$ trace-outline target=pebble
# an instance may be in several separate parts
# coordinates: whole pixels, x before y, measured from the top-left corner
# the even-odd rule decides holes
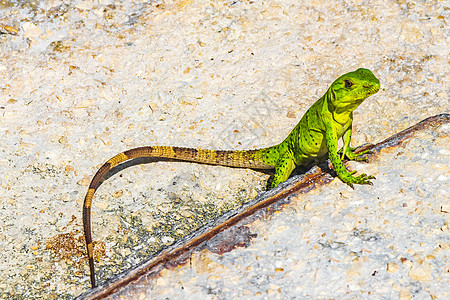
[[[85,186],[89,186],[90,182],[91,182],[91,178],[87,175],[86,174],[83,178],[78,181],[77,182],[78,185]]]
[[[25,38],[36,39],[40,34],[41,36],[42,31],[38,26],[33,23],[29,22],[26,22],[22,24],[22,28],[24,32],[23,35]]]
[[[394,273],[398,271],[399,269],[399,265],[396,263],[388,263],[387,266],[387,271],[391,273]]]
[[[406,300],[414,298],[413,297],[413,296],[410,290],[408,289],[410,288],[401,288],[401,289],[398,294],[398,298],[402,300]]]
[[[99,200],[101,199],[96,199],[96,201],[93,201],[93,205],[98,208],[102,210],[106,210],[109,206],[109,204],[105,201]]]
[[[418,263],[414,263],[411,267],[410,272],[409,270],[408,276],[413,280],[424,281],[426,282],[430,280],[431,276],[431,268],[429,264],[425,263],[420,264]]]

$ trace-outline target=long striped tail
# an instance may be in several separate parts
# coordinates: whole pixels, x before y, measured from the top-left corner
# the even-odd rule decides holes
[[[242,151],[221,151],[200,149],[163,146],[150,146],[131,149],[116,155],[102,165],[93,178],[90,184],[84,200],[83,211],[83,215],[84,231],[90,270],[91,286],[96,287],[93,251],[93,245],[91,233],[91,209],[93,197],[95,192],[100,185],[105,175],[116,166],[122,163],[132,159],[149,157],[171,159],[181,161],[185,161],[233,167],[256,169],[271,169],[275,167],[265,162],[262,153],[262,149]]]

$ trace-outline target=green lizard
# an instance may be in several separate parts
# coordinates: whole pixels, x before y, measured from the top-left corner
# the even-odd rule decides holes
[[[370,179],[376,179],[372,176],[363,174],[356,177],[352,175],[356,172],[348,172],[342,161],[345,155],[348,159],[358,161],[365,160],[364,154],[369,151],[354,154],[350,145],[352,130],[353,112],[365,99],[379,90],[380,83],[370,70],[361,68],[353,72],[348,73],[335,80],[325,94],[310,107],[300,121],[283,142],[274,146],[254,150],[234,151],[224,151],[174,147],[168,146],[150,146],[131,149],[116,155],[100,167],[91,182],[84,201],[83,214],[84,230],[90,269],[92,287],[95,287],[95,280],[92,237],[91,238],[91,207],[94,194],[106,174],[114,167],[128,160],[139,158],[148,157],[245,168],[258,169],[275,169],[271,189],[287,179],[296,166],[309,164],[323,158],[327,153],[338,176],[342,181],[353,188],[353,184],[372,184]],[[342,136],[343,142],[343,148],[338,152],[338,141]]]

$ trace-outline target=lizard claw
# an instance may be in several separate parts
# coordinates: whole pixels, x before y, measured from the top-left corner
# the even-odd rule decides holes
[[[342,159],[345,157],[343,156],[347,157],[349,160],[356,161],[361,161],[368,162],[370,153],[371,153],[371,149],[369,149],[362,151],[358,153],[354,153],[353,150],[357,149],[352,147],[351,147],[346,151],[345,156],[343,153],[343,148],[342,148],[336,153],[340,154]]]
[[[368,162],[369,160],[370,152],[371,152],[370,150],[366,150],[366,151],[361,152],[357,154],[356,155],[353,159],[353,160],[357,161],[361,161]]]
[[[375,179],[375,177],[371,175],[367,175],[364,173],[360,175],[361,176],[356,177],[360,182],[358,183],[362,184],[366,184],[373,185],[373,183],[369,180],[371,179]]]
[[[363,184],[372,185],[374,184],[369,180],[373,179],[377,179],[374,176],[370,175],[368,175],[364,173],[356,177],[351,176],[356,173],[356,171],[353,171],[349,172],[349,174],[350,176],[344,180],[343,181],[353,189],[354,189],[353,183],[359,184]]]
[[[369,158],[365,155],[361,156],[360,156],[355,159],[355,161],[364,162],[368,162],[369,160]]]
[[[354,186],[353,183],[349,182],[346,182],[347,185],[354,190]]]

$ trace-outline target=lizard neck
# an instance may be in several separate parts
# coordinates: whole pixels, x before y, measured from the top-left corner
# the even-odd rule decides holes
[[[333,118],[337,123],[342,124],[342,125],[347,123],[348,121],[353,119],[352,112],[358,107],[360,103],[354,104],[356,103],[342,107],[338,107],[333,104],[337,101],[336,97],[331,88],[330,87],[324,95],[324,99],[327,104],[328,111],[332,114]]]

